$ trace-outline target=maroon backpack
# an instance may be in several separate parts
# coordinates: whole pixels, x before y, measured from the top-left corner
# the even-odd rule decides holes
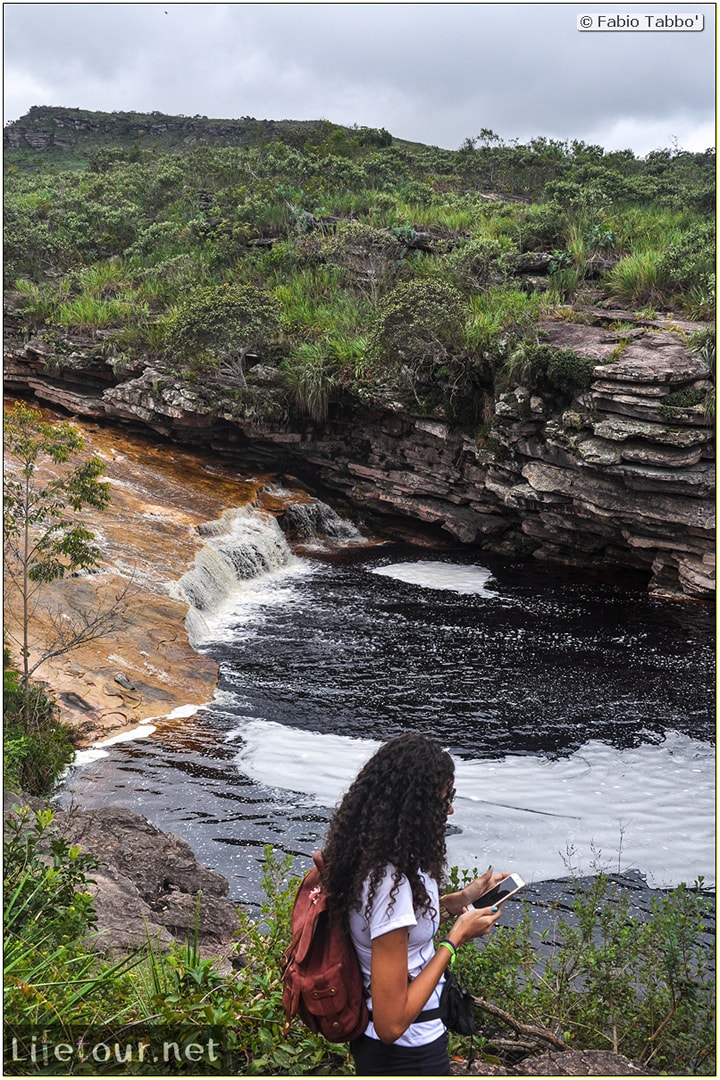
[[[297,891],[291,918],[291,943],[284,955],[282,968],[283,990],[282,1002],[286,1017],[285,1034],[289,1029],[292,1018],[296,1016],[312,1031],[335,1043],[351,1041],[363,1033],[369,1020],[360,967],[350,935],[336,919],[330,917],[327,894],[321,880],[323,865],[322,852],[313,852],[314,867],[306,874]]]

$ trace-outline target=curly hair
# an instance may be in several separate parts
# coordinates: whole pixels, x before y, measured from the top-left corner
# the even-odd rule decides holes
[[[391,907],[403,876],[409,881],[416,910],[431,910],[431,901],[419,871],[424,872],[439,883],[444,873],[446,857],[447,792],[455,775],[451,756],[432,740],[420,734],[408,733],[386,742],[363,767],[332,816],[324,849],[324,883],[330,895],[332,909],[347,923],[351,909],[361,907],[364,882],[369,879],[366,913],[370,911],[377,888],[390,864],[394,866],[394,883],[391,893]]]

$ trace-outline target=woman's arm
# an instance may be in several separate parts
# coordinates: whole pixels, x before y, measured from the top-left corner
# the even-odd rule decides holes
[[[375,1031],[383,1043],[393,1043],[403,1034],[423,1009],[449,963],[452,953],[445,947],[438,948],[432,958],[414,980],[408,982],[408,928],[402,926],[372,940],[371,967],[372,1009]],[[488,933],[501,913],[471,908],[460,916],[447,935],[448,939],[458,947],[465,942]]]

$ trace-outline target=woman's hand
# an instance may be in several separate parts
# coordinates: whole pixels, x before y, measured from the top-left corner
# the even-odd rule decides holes
[[[481,896],[492,888],[507,876],[508,872],[495,871],[491,866],[485,873],[481,875],[458,892],[445,895],[441,900],[442,905],[450,915],[459,915],[470,905]]]
[[[470,906],[457,918],[448,935],[448,939],[457,947],[471,940],[488,934],[494,925],[501,917],[501,906],[480,909]]]

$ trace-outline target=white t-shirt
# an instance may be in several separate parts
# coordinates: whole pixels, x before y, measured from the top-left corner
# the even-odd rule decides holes
[[[350,915],[350,933],[357,952],[365,986],[370,985],[371,945],[373,940],[399,927],[408,927],[408,974],[415,979],[435,953],[433,938],[439,926],[439,892],[437,883],[421,871],[423,880],[434,911],[415,912],[410,883],[403,874],[392,907],[388,911],[395,867],[388,865],[384,877],[377,887],[369,920],[364,916],[369,883],[365,883],[360,910],[354,909]],[[407,1047],[425,1045],[440,1037],[445,1030],[443,1022],[438,1019],[412,1024],[395,1043]],[[444,976],[429,998],[423,1009],[435,1008],[438,1004],[444,981]],[[377,1038],[372,1020],[364,1033],[370,1037]],[[372,1000],[368,999],[368,1007],[372,1010]]]

